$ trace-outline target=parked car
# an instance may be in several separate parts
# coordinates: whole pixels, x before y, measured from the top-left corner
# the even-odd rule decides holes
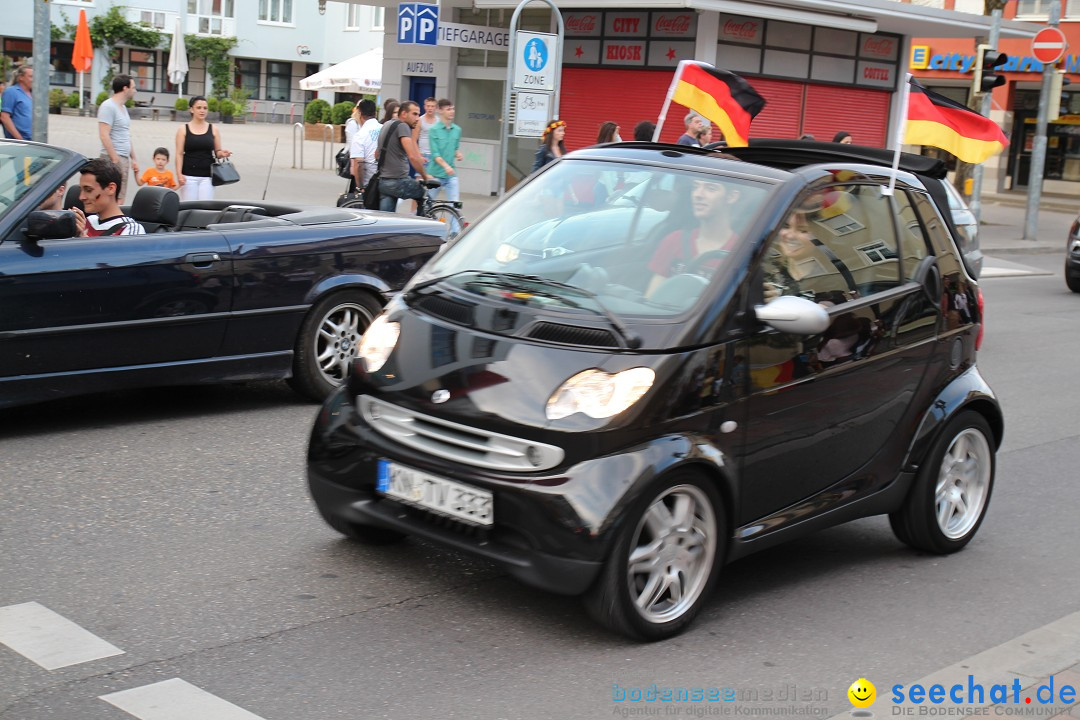
[[[998,402],[975,365],[982,325],[981,293],[957,246],[944,197],[927,186],[945,169],[917,156],[904,156],[894,195],[887,194],[887,168],[833,144],[772,141],[726,151],[738,160],[701,148],[626,142],[572,153],[527,180],[428,264],[372,324],[362,341],[358,372],[327,400],[310,437],[307,478],[315,505],[330,527],[363,543],[385,543],[413,534],[488,559],[521,581],[557,593],[582,594],[588,611],[604,625],[632,637],[653,641],[681,632],[700,611],[724,564],[784,541],[856,518],[886,513],[899,540],[930,554],[957,552],[976,535],[990,500],[1004,420]]]
[[[1080,293],[1080,216],[1073,223],[1068,234],[1066,250],[1065,271],[1065,280],[1068,288],[1074,292]]]
[[[1,141],[0,146],[0,348],[0,408],[82,393],[140,386],[286,378],[302,393],[321,400],[344,380],[350,370],[360,337],[383,306],[441,246],[446,226],[433,221],[361,211],[273,203],[179,202],[177,194],[163,188],[141,187],[126,212],[144,224],[149,235],[73,238],[73,213],[37,209],[87,162],[78,153],[39,143]],[[77,174],[67,202],[77,202]]]

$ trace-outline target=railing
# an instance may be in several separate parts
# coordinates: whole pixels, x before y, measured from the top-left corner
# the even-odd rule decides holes
[[[300,149],[300,164],[299,168],[303,170],[303,155],[304,133],[304,125],[301,123],[293,123],[293,155],[292,168],[297,168],[296,161],[297,137],[296,133],[298,129],[300,133],[300,141],[299,145]]]

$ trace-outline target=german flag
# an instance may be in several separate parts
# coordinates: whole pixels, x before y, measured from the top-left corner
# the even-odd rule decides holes
[[[685,62],[680,64],[680,71],[675,83],[672,100],[698,113],[713,123],[721,130],[728,145],[734,147],[747,146],[751,121],[762,110],[766,102],[744,79],[730,72],[717,69],[703,63]]]
[[[924,88],[915,81],[911,80],[904,144],[925,145],[941,148],[951,153],[964,162],[980,164],[1006,147],[1009,141],[996,123],[959,103]]]

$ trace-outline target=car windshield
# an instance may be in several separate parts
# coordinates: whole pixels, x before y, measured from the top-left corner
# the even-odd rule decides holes
[[[425,286],[442,277],[465,291],[539,305],[621,315],[678,315],[694,305],[760,210],[771,188],[769,184],[722,175],[624,163],[569,159],[561,161],[510,196],[427,267],[421,281]]]
[[[53,168],[65,158],[64,154],[54,149],[40,145],[26,145],[19,143],[0,143],[0,219],[4,218],[23,196],[32,191],[39,183],[46,182]]]

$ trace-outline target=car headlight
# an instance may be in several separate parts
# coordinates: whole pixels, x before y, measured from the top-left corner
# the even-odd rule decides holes
[[[384,365],[397,343],[400,332],[400,322],[388,322],[385,315],[380,315],[371,324],[362,337],[358,351],[358,356],[363,359],[367,372],[376,372]]]
[[[628,408],[640,399],[649,390],[655,379],[655,371],[646,367],[638,367],[612,374],[596,369],[586,370],[568,379],[554,392],[547,402],[546,415],[549,420],[556,420],[580,412],[597,419],[612,417]]]

